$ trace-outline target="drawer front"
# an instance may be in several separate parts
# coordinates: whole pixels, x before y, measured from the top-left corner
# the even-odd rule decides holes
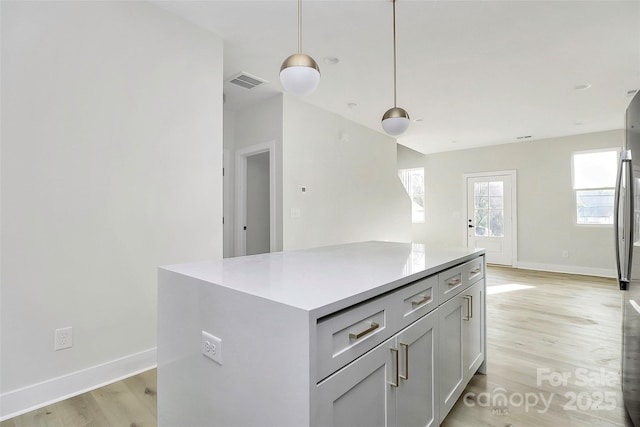
[[[463,264],[464,270],[464,281],[465,279],[470,286],[483,278],[485,274],[484,269],[484,257],[482,256]]]
[[[452,297],[483,278],[485,274],[484,267],[484,257],[481,256],[470,261],[442,272],[438,276],[439,284],[438,282],[440,300],[439,304],[444,303]]]
[[[393,316],[391,307],[393,299],[392,294],[387,296],[356,306],[336,315],[331,316],[318,322],[317,327],[317,381],[321,380],[390,337],[397,330],[397,326],[391,326]]]
[[[436,275],[415,282],[405,287],[394,293],[395,297],[395,302],[402,305],[398,311],[401,315],[400,323],[397,328],[404,328],[424,315],[428,313],[437,307],[439,303],[438,280],[438,276]]]
[[[441,304],[448,300],[455,295],[464,289],[466,285],[464,264],[449,269],[438,274],[440,303]]]

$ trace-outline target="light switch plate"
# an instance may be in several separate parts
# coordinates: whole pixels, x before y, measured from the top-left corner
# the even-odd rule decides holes
[[[204,331],[202,331],[201,346],[201,351],[203,355],[218,363],[222,366],[222,339]]]

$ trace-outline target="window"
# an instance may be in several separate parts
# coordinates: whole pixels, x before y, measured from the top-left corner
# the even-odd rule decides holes
[[[415,168],[411,169],[401,169],[398,173],[399,177],[412,201],[412,223],[421,223],[425,221],[425,217],[424,208],[425,204],[424,191],[424,168]]]
[[[575,192],[577,224],[613,224],[614,196],[617,166],[618,149],[574,153],[572,165],[573,173],[573,188]]]
[[[483,181],[474,183],[474,201],[475,223],[475,236],[504,237],[504,181]]]

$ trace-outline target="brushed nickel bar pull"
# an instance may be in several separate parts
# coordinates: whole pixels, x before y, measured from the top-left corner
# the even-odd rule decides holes
[[[397,388],[399,385],[399,358],[398,349],[394,348],[390,348],[391,352],[395,354],[395,383],[393,382],[389,382],[390,385]]]
[[[407,380],[409,379],[409,345],[401,342],[400,346],[404,347],[405,351],[405,375],[400,375],[398,376],[402,379]]]
[[[472,306],[471,302],[472,296],[466,295],[463,296],[466,302],[466,315],[463,316],[463,320],[468,321],[472,318]]]
[[[411,303],[413,307],[419,306],[431,300],[432,299],[431,296],[420,295],[421,299],[417,301],[412,301]]]
[[[481,272],[482,268],[481,270],[481,267],[479,267],[475,269],[470,271],[471,274],[476,274],[480,272]]]
[[[452,281],[447,282],[448,286],[453,287],[459,285],[461,283],[461,279],[459,278],[456,279]]]
[[[354,333],[349,333],[349,338],[353,340],[354,339],[359,339],[364,336],[375,330],[379,327],[379,323],[371,322],[370,327],[367,329],[361,332],[356,334]]]

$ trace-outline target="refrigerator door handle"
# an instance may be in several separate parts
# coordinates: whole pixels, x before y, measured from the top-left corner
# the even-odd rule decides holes
[[[633,193],[632,188],[633,184],[632,167],[631,161],[632,159],[630,150],[623,150],[621,154],[616,183],[614,202],[614,215],[615,241],[617,272],[619,285],[621,290],[626,290],[631,276],[631,261],[633,244],[632,239],[633,235],[632,230],[631,216],[633,212]],[[624,203],[622,214],[622,218],[620,218],[621,210],[621,202]],[[624,178],[624,195],[623,192],[623,176]]]

